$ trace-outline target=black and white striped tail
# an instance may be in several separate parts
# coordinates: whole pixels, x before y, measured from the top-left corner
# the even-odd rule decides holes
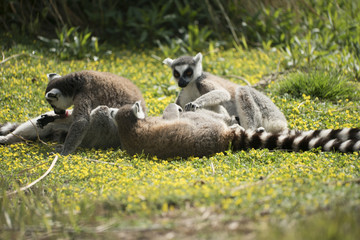
[[[320,137],[326,139],[338,139],[344,141],[352,139],[355,140],[360,140],[360,129],[358,128],[345,128],[341,129],[333,129],[315,130],[305,131],[301,132],[296,130],[291,130],[289,131],[289,135],[300,135],[298,134],[306,135],[313,138]]]
[[[360,151],[360,129],[352,128],[354,129],[345,129],[333,130],[329,129],[299,132],[290,132],[287,134],[274,134],[266,132],[258,132],[251,130],[240,131],[233,143],[234,150],[238,150],[252,148],[258,149],[261,148],[267,148],[271,150],[276,149],[294,151],[304,151],[320,147],[322,151],[357,152],[355,151]]]

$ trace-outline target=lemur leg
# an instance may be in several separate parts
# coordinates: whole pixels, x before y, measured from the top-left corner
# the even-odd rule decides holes
[[[240,122],[240,125],[246,129],[250,129],[255,130],[259,129],[259,131],[263,131],[262,120],[262,115],[260,110],[252,96],[248,88],[239,87],[236,94],[235,98],[237,111]]]
[[[90,122],[89,116],[85,116],[87,117],[80,117],[74,120],[70,127],[64,143],[63,147],[57,147],[56,151],[60,152],[63,155],[67,155],[75,151],[76,149],[81,143],[87,132],[89,128]]]
[[[228,91],[224,90],[214,90],[202,95],[194,101],[186,104],[185,107],[185,111],[194,111],[199,108],[209,108],[216,105],[219,105],[224,102],[229,101],[230,101],[231,97],[230,93]]]

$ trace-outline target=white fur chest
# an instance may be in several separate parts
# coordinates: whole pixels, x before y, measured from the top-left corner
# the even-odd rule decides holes
[[[201,96],[201,95],[197,88],[196,83],[193,82],[189,84],[189,85],[182,89],[177,99],[176,103],[179,105],[183,108],[184,108],[185,104],[194,101],[199,97]]]

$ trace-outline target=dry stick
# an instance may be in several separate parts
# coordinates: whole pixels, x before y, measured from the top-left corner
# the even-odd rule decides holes
[[[215,175],[215,170],[212,160],[210,164],[212,170],[212,174]]]
[[[38,141],[39,141],[45,145],[49,145],[47,143],[42,140],[41,139],[39,135],[38,130],[34,123],[30,120],[29,120],[31,124],[32,124],[35,129],[37,136]],[[31,140],[25,139],[25,138],[19,135],[17,135],[12,132],[9,134],[11,134],[16,137],[20,138],[22,140],[26,143],[29,142],[34,142]]]
[[[23,137],[19,135],[17,135],[12,132],[9,133],[16,137],[21,139],[22,140],[26,143],[29,142],[33,142],[30,140],[28,140]]]
[[[223,77],[232,78],[236,78],[241,80],[247,84],[249,86],[251,86],[250,82],[246,79],[244,77],[233,75],[227,75]]]
[[[8,196],[15,194],[18,192],[23,191],[31,187],[40,181],[50,173],[52,169],[55,165],[58,159],[58,156],[56,155],[52,163],[47,171],[39,178],[34,181],[28,185],[12,192],[8,192],[7,195]]]
[[[115,163],[107,162],[94,159],[87,158],[85,157],[86,160],[95,162],[100,163],[112,165],[118,165]]]
[[[35,129],[37,136],[38,141],[39,141],[45,145],[47,145],[47,143],[46,143],[40,139],[39,133],[37,128],[34,123],[30,120],[29,120],[31,124],[32,124]]]
[[[59,12],[58,7],[57,9],[56,3],[53,2],[53,0],[50,0],[50,5],[53,7],[56,17],[60,20],[61,24],[61,25],[65,25],[65,24],[62,18],[60,13]]]
[[[16,58],[22,56],[27,55],[31,57],[35,57],[34,55],[27,53],[16,54],[9,57],[5,59],[4,60],[4,55],[2,52],[3,56],[3,59],[0,63],[1,64],[2,64],[14,58]]]
[[[43,163],[41,163],[36,165],[22,170],[15,175],[22,175],[23,173],[38,167],[43,165],[47,163],[45,162]]]
[[[238,44],[239,46],[239,40],[237,36],[234,28],[232,23],[230,19],[226,13],[224,8],[220,1],[218,0],[216,0],[217,4],[218,4],[221,11],[224,16],[226,21],[227,21],[228,24],[232,34],[237,45]]]

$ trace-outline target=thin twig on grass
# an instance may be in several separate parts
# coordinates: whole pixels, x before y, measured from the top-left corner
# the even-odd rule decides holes
[[[35,129],[37,136],[38,141],[39,141],[45,145],[47,145],[47,143],[41,140],[39,134],[38,130],[34,123],[30,120],[29,120],[31,124],[32,124]]]
[[[103,161],[94,159],[86,158],[86,157],[83,159],[90,161],[98,163],[107,164],[117,166],[115,165],[119,165],[118,164],[110,162]],[[121,168],[120,166],[119,168]]]
[[[24,174],[26,172],[38,167],[43,165],[47,163],[48,162],[44,162],[39,164],[38,164],[34,166],[24,169],[19,172],[15,174],[7,175],[0,175],[0,177],[9,177],[18,176]],[[35,174],[30,174],[33,175]]]
[[[241,80],[247,84],[249,86],[251,86],[250,82],[245,78],[240,76],[232,75],[227,75],[223,77],[228,78],[236,78]]]
[[[0,63],[0,65],[14,58],[16,58],[22,56],[28,56],[36,58],[38,58],[32,54],[28,53],[22,53],[13,55],[7,58],[4,58],[5,57],[3,53],[2,52],[3,57],[3,59]]]
[[[210,165],[212,170],[212,174],[215,175],[215,170],[213,162],[211,160]]]
[[[12,132],[9,134],[11,134],[16,137],[19,138],[25,142],[25,143],[32,142],[31,140],[28,140],[23,137],[19,135],[17,135]]]
[[[238,38],[234,27],[228,15],[227,15],[225,10],[223,6],[219,0],[216,0],[217,3],[221,11],[224,16],[225,19],[228,24],[228,28],[229,27],[235,41],[238,46],[239,44],[240,43]]]
[[[58,156],[56,155],[52,163],[47,171],[39,178],[34,181],[28,185],[24,187],[22,187],[18,190],[16,190],[12,192],[7,192],[7,196],[9,196],[25,190],[28,189],[33,186],[47,176],[51,171],[55,165],[58,159]]]
[[[33,126],[36,132],[37,136],[37,140],[43,144],[45,145],[49,145],[47,143],[42,140],[41,139],[37,128],[34,123],[30,120],[29,120],[30,122]],[[34,142],[31,140],[25,139],[25,138],[19,135],[15,134],[12,132],[9,133],[16,137],[22,140],[26,143],[30,142]]]

